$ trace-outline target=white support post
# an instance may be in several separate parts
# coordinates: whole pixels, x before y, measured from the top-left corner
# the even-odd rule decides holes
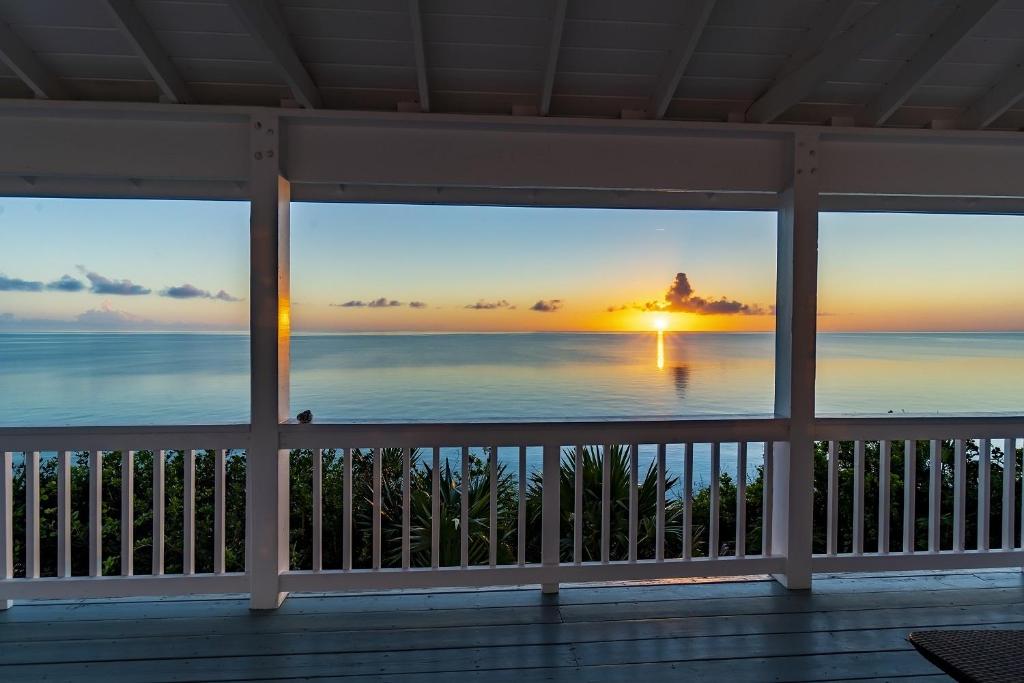
[[[813,486],[815,357],[818,229],[818,138],[814,133],[794,133],[788,171],[789,181],[781,193],[778,221],[775,388],[775,415],[789,420],[789,440],[775,443],[773,469],[772,555],[785,557],[784,570],[774,578],[789,589],[809,589],[811,585]]]
[[[280,590],[280,573],[288,569],[288,451],[279,449],[279,424],[289,416],[289,354],[290,332],[289,259],[289,222],[290,184],[280,173],[280,133],[278,116],[269,113],[254,115],[250,121],[250,258],[251,442],[247,457],[247,567],[250,579],[250,608],[255,609],[275,609],[287,595]]]
[[[0,446],[0,579],[13,579],[13,495],[12,452],[3,450]],[[0,611],[8,609],[12,606],[13,602],[0,595]]]
[[[560,444],[545,444],[543,448],[542,491],[542,563],[546,573],[553,576],[557,575],[560,560],[560,524],[561,520],[559,499],[560,471]],[[559,586],[557,580],[542,583],[542,592],[546,594],[558,594]]]

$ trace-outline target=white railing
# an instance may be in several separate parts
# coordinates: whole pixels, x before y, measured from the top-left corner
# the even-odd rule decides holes
[[[773,540],[773,529],[787,529],[784,501],[778,501],[775,453],[788,437],[790,424],[781,418],[683,421],[499,424],[280,425],[277,457],[287,459],[292,496],[254,504],[282,506],[289,558],[277,575],[281,592],[537,584],[554,589],[558,583],[779,573],[787,559]],[[247,427],[187,427],[183,428],[0,430],[0,601],[19,599],[251,592],[253,578],[244,555],[279,531],[252,524],[253,472],[277,470],[246,467],[251,436]],[[1023,490],[1015,434],[1024,434],[1024,422],[1017,419],[888,419],[816,419],[813,571],[876,571],[1022,565]]]

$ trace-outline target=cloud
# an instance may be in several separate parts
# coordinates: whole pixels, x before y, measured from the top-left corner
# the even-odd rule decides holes
[[[504,299],[491,302],[480,300],[473,304],[469,304],[465,306],[466,309],[481,310],[486,310],[505,309],[514,310],[516,307]]]
[[[43,290],[43,283],[38,281],[29,281],[17,278],[8,278],[0,273],[0,291],[38,292]]]
[[[538,312],[555,312],[562,308],[564,302],[560,299],[552,299],[550,300],[540,300],[530,307],[530,310]]]
[[[79,270],[84,273],[91,285],[90,292],[100,294],[124,296],[133,296],[150,294],[152,290],[141,285],[134,283],[127,279],[117,280],[111,279],[92,271],[89,271],[82,266],[79,266]]]
[[[676,274],[662,301],[657,300],[618,306],[610,306],[605,310],[612,312],[628,309],[657,312],[686,312],[701,315],[764,315],[775,311],[756,304],[748,304],[721,296],[717,299],[698,296],[685,273],[680,272]]]
[[[412,301],[408,304],[410,308],[421,309],[427,307],[427,303],[420,301]]]
[[[157,321],[114,308],[108,301],[104,301],[98,308],[89,309],[69,319],[23,318],[8,312],[0,313],[0,330],[21,331],[179,331],[210,330],[225,331],[238,329],[237,325],[228,322],[218,323],[203,323],[179,321]]]
[[[160,292],[161,296],[178,299],[191,299],[195,298],[212,299],[230,302],[235,302],[242,300],[231,295],[222,289],[215,294],[211,294],[208,290],[201,289],[188,283],[178,286],[168,287]]]
[[[397,307],[402,306],[402,302],[395,300],[390,300],[384,297],[382,297],[368,302],[367,306],[371,308],[380,308]]]
[[[337,304],[333,303],[329,306],[347,308],[390,308],[403,306],[402,302],[385,297],[381,297],[370,301],[356,300],[352,300]],[[426,305],[421,302],[414,302],[409,305],[418,308]],[[423,304],[421,305],[412,305],[414,304]]]
[[[124,311],[114,309],[105,301],[99,309],[90,309],[78,315],[75,320],[80,326],[88,328],[113,329],[134,329],[151,325],[153,321],[144,318]]]
[[[78,292],[83,290],[87,287],[82,281],[69,275],[65,274],[59,279],[46,284],[46,289],[50,290],[66,292]]]
[[[338,304],[330,304],[330,306],[337,307],[351,308],[354,307],[366,307],[367,304],[363,301],[359,300],[351,300],[346,302]]]

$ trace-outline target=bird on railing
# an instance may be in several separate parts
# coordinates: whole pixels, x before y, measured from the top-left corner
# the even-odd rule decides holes
[[[313,413],[309,410],[305,410],[297,414],[297,419],[299,423],[306,424],[311,423],[313,419]]]

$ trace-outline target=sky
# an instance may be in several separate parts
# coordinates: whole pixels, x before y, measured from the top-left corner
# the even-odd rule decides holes
[[[292,208],[292,322],[295,332],[452,331],[627,331],[665,328],[683,331],[771,331],[774,327],[776,217],[773,213],[377,205],[295,203]],[[241,202],[0,198],[0,331],[93,330],[244,331],[248,320],[248,205]],[[820,222],[819,329],[823,331],[1024,330],[1024,288],[1017,270],[1024,261],[1024,217],[887,214],[823,214]]]

